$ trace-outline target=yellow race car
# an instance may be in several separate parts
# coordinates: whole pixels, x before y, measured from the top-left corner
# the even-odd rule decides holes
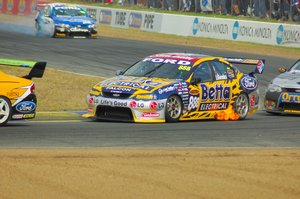
[[[13,60],[0,59],[0,65],[9,65],[14,66],[27,67],[32,68],[29,74],[25,76],[21,77],[12,76],[0,71],[0,126],[6,125],[8,121],[13,120],[27,119],[31,119],[35,117],[36,112],[37,102],[36,96],[34,92],[35,90],[35,83],[30,79],[35,78],[40,78],[43,76],[46,65],[46,62],[38,62],[36,63]]]
[[[87,97],[88,111],[83,117],[88,118],[111,120],[121,120],[137,122],[174,122],[188,120],[210,119],[225,120],[230,120],[245,119],[247,115],[255,112],[258,108],[259,97],[258,92],[258,81],[255,73],[261,74],[263,72],[265,61],[256,59],[231,58],[219,57],[198,54],[176,53],[163,53],[149,56],[137,62],[124,71],[119,71],[118,76],[111,78],[99,83],[93,87]],[[255,65],[255,71],[248,73],[241,73],[233,64],[242,64]]]

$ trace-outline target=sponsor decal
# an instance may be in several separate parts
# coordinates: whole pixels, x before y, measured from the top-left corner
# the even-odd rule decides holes
[[[124,26],[126,25],[125,20],[126,22],[126,17],[127,13],[126,12],[118,11],[116,13],[115,24],[120,26]]]
[[[248,90],[253,90],[257,88],[257,80],[255,78],[248,76],[244,76],[241,80],[241,82],[242,86]]]
[[[154,27],[154,23],[155,15],[151,14],[145,14],[144,22],[143,23],[143,27],[147,29],[153,29]]]
[[[198,107],[199,97],[197,97],[191,96],[189,99],[188,109],[189,111],[197,108]]]
[[[112,16],[112,11],[110,10],[101,10],[100,13],[99,23],[102,24],[110,25],[111,24]]]
[[[130,12],[129,19],[129,27],[131,28],[140,29],[142,24],[142,14],[140,13],[136,13],[132,12],[131,14]]]
[[[161,94],[170,92],[175,90],[175,87],[173,86],[168,86],[170,87],[161,88],[163,89],[158,89],[158,93]]]
[[[137,95],[136,98],[139,99],[150,100],[155,98],[157,98],[152,95]]]
[[[276,39],[277,44],[292,43],[300,43],[300,33],[299,29],[291,30],[284,28],[284,26],[279,24],[277,32]]]
[[[300,103],[300,95],[297,93],[290,93],[284,92],[286,93],[282,93],[280,97],[280,100],[283,102],[298,103]]]
[[[233,26],[232,35],[233,40],[236,40],[238,38],[239,30],[239,22],[237,21],[236,20]]]
[[[199,95],[200,93],[201,92],[197,89],[191,89],[189,93],[191,94],[189,95]]]
[[[104,105],[110,106],[123,107],[127,107],[127,102],[122,101],[118,100],[111,100],[105,99],[101,99],[99,102],[99,104]]]
[[[23,114],[14,114],[16,115],[12,115],[12,119],[22,119],[23,118]]]
[[[178,70],[189,71],[191,70],[191,67],[189,66],[184,66],[182,65],[178,67]]]
[[[255,105],[255,99],[256,99],[255,95],[252,95],[250,98],[250,104],[249,102],[250,106],[250,107],[254,107]]]
[[[160,113],[156,112],[144,112],[143,114],[142,112],[142,117],[147,118],[153,118],[161,116],[160,115]]]
[[[22,102],[16,105],[16,110],[19,112],[24,113],[28,113],[34,111],[36,107],[36,104],[33,102],[29,101],[26,101]]]
[[[294,110],[284,110],[284,112],[289,113],[300,113],[300,111]]]
[[[195,35],[199,32],[206,33],[220,34],[227,35],[229,31],[229,28],[227,24],[223,23],[218,23],[204,22],[200,22],[198,18],[195,18],[193,23],[192,30],[193,35]]]
[[[26,119],[35,117],[35,114],[14,114],[16,115],[12,115],[12,119]]]
[[[158,105],[156,102],[151,102],[150,105],[150,109],[155,110],[157,109]]]
[[[221,102],[219,103],[205,103],[200,105],[200,109],[198,110],[203,111],[219,110],[226,110],[228,107],[229,103],[227,102]]]
[[[153,58],[147,57],[149,58],[146,58],[142,61],[145,62],[161,63],[163,63],[167,64],[167,63],[171,64],[175,64],[179,65],[188,66],[192,64],[191,62],[183,60],[168,59],[158,58]]]
[[[238,21],[237,20],[234,24],[232,32],[232,37],[235,41],[238,37],[238,36],[252,38],[272,39],[272,31],[270,28],[262,27],[257,27],[244,25],[240,25]]]
[[[35,115],[36,114],[24,114],[23,117],[23,119],[33,118]]]
[[[269,110],[274,110],[275,109],[275,105],[276,105],[274,101],[268,100],[266,100],[264,106],[265,104],[265,108]]]
[[[95,98],[91,97],[89,99],[89,104],[90,104],[94,103],[94,99]]]
[[[256,67],[259,73],[261,74],[263,71],[265,66],[263,62],[263,61],[260,60],[257,65],[257,67]]]
[[[227,75],[224,75],[216,74],[216,80],[226,80],[227,79]]]
[[[209,87],[204,84],[200,84],[202,91],[202,100],[206,101],[207,100],[212,100],[210,101],[217,100],[229,100],[231,95],[231,90],[229,86],[225,86],[225,87],[221,84],[217,84],[214,86],[213,87]]]
[[[130,92],[133,90],[129,88],[112,87],[108,87],[104,88],[104,89],[108,90],[113,93],[119,93],[126,92]]]
[[[152,87],[144,85],[138,84],[140,83],[132,82],[119,81],[117,82],[112,82],[108,84],[111,85],[125,86],[129,87],[142,89],[147,90],[151,90],[152,88]]]
[[[145,104],[141,102],[132,101],[129,103],[129,107],[133,109],[138,108],[144,108],[145,106]]]

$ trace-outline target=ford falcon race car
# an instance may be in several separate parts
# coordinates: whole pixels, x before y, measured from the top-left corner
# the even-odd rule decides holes
[[[123,72],[118,72],[118,76],[108,79],[97,84],[92,88],[87,97],[88,111],[83,117],[88,118],[111,120],[118,120],[140,122],[174,122],[188,120],[210,119],[225,120],[230,120],[245,119],[247,115],[255,112],[258,108],[259,97],[257,92],[258,88],[258,80],[253,73],[262,73],[264,68],[264,60],[213,57],[205,55],[181,53],[168,53],[152,55],[141,60],[134,64]],[[248,74],[243,73],[230,63],[247,64],[256,65],[255,71]]]
[[[300,60],[298,60],[290,69],[286,69],[282,67],[278,69],[281,74],[274,78],[269,85],[266,93],[264,105],[267,112],[275,114],[279,114],[283,113],[290,114],[300,114]]]
[[[0,126],[4,126],[9,120],[30,119],[35,117],[35,113],[37,105],[37,101],[35,93],[34,94],[35,88],[35,83],[30,79],[35,78],[41,78],[43,75],[46,66],[46,62],[39,62],[35,63],[29,74],[23,77],[18,77],[12,76],[0,71]],[[0,58],[0,64],[5,65],[19,66],[26,67],[31,67],[33,66],[29,64],[18,63],[18,61],[5,61],[5,64]]]
[[[43,9],[38,13],[35,19],[35,31],[37,35],[44,35],[52,37],[90,37],[94,38],[97,37],[97,25],[92,17],[88,13],[85,9],[75,5],[64,4],[58,3],[51,3],[45,5]]]

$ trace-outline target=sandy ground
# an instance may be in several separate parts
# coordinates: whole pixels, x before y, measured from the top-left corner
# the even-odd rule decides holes
[[[186,198],[191,199],[238,198],[291,199],[300,197],[300,149],[294,149],[163,149],[103,149],[96,148],[92,149],[0,149],[0,199],[7,199],[27,198],[36,199],[51,199],[55,198],[74,199],[108,198],[113,199],[125,198],[130,199],[134,198],[153,199],[161,198],[166,199]]]
[[[201,148],[197,149],[109,149],[102,148],[86,149],[2,149],[0,151],[0,199],[17,199],[21,198],[40,199],[51,199],[56,198],[69,199],[89,199],[94,198],[125,199],[146,198],[181,199],[185,198],[189,199],[242,198],[287,199],[300,198],[300,149],[205,149]],[[19,20],[10,16],[0,15],[0,22],[13,21],[17,24]],[[28,23],[33,23],[23,17]],[[110,34],[111,29],[105,33]]]

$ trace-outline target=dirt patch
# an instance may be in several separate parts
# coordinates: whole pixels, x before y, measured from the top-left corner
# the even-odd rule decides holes
[[[0,198],[39,198],[48,199],[59,198],[86,199],[97,198],[137,198],[150,199],[157,198],[170,199],[181,198],[198,199],[203,198],[207,199],[214,198],[265,198],[279,198],[286,199],[299,198],[300,192],[300,149],[163,149],[97,149],[0,149]]]

